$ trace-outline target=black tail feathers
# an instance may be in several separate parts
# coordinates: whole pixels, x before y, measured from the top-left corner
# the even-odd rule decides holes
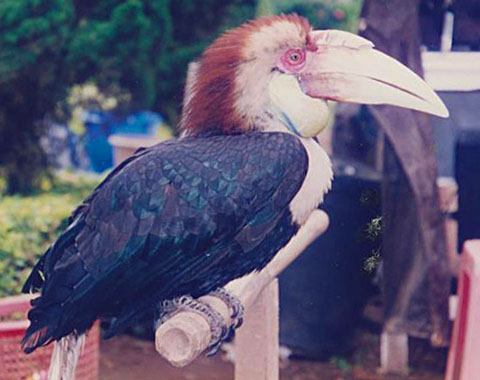
[[[26,354],[33,352],[38,347],[47,345],[53,341],[59,339],[58,333],[56,333],[57,328],[60,318],[61,313],[59,307],[54,306],[55,310],[52,311],[50,307],[47,313],[41,305],[41,297],[32,300],[33,309],[28,313],[28,317],[31,323],[25,334],[24,338],[22,340],[22,348]]]

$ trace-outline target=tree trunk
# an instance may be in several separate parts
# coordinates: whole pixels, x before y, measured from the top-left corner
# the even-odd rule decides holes
[[[429,337],[434,345],[446,345],[448,333],[448,301],[450,282],[446,245],[436,183],[436,169],[432,125],[429,118],[425,114],[389,106],[369,106],[370,111],[387,137],[384,152],[382,204],[383,210],[383,236],[385,319],[385,329],[389,332],[404,332],[414,336]],[[419,0],[365,0],[360,27],[361,35],[371,40],[378,49],[398,59],[419,74],[423,74],[421,63],[418,17]]]

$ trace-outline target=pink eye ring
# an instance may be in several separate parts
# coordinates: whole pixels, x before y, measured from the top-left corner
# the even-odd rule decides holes
[[[304,67],[306,60],[306,55],[305,50],[299,49],[289,49],[281,56],[277,65],[282,71],[289,72],[298,72]]]
[[[285,63],[290,66],[297,66],[303,64],[305,60],[305,53],[303,50],[299,49],[290,49],[284,54],[283,59],[284,63]]]

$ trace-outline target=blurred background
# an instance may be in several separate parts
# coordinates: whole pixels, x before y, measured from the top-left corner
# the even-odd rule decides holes
[[[0,298],[17,295],[31,267],[64,227],[71,211],[112,168],[139,147],[176,137],[188,67],[216,37],[224,31],[258,16],[295,12],[308,18],[315,29],[343,29],[371,38],[380,50],[388,51],[390,46],[399,46],[397,57],[421,74],[440,95],[450,109],[450,120],[429,119],[432,134],[424,138],[434,160],[424,167],[433,171],[440,196],[441,244],[425,263],[426,268],[434,256],[444,261],[435,280],[424,270],[412,268],[412,261],[424,252],[415,246],[385,257],[385,247],[395,246],[407,232],[403,224],[403,235],[391,231],[385,240],[382,216],[396,197],[418,197],[417,192],[386,194],[384,190],[395,186],[415,188],[416,179],[410,175],[403,152],[411,145],[407,137],[400,141],[379,121],[377,112],[370,107],[337,105],[335,119],[320,141],[334,159],[336,181],[323,207],[333,220],[328,232],[281,276],[281,339],[286,357],[303,359],[283,361],[282,379],[384,379],[378,372],[380,334],[386,330],[408,334],[411,338],[411,373],[399,379],[443,379],[449,328],[447,304],[450,294],[455,294],[458,256],[463,240],[480,236],[474,215],[479,205],[474,191],[479,188],[478,156],[480,136],[480,2],[476,0],[66,0],[1,0],[0,5]],[[231,364],[222,356],[201,360],[184,371],[171,369],[152,351],[150,324],[141,322],[124,337],[102,344],[100,358],[100,379],[124,380],[140,376],[141,371],[162,372],[169,379],[231,379]],[[422,278],[404,301],[398,299],[408,273],[419,273]],[[437,305],[428,286],[442,288]],[[439,314],[444,324],[431,323]],[[413,160],[424,160],[419,150]],[[445,337],[435,341],[434,332]]]

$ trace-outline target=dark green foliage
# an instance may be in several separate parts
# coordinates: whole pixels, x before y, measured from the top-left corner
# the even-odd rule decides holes
[[[103,0],[99,1],[71,0],[1,0],[0,8],[0,167],[6,177],[10,193],[31,191],[44,175],[47,164],[38,142],[44,128],[42,120],[53,113],[71,85],[92,80],[105,92],[118,88],[131,94],[131,107],[150,108],[163,113],[175,124],[181,101],[185,75],[188,63],[197,57],[206,46],[225,29],[236,25],[254,16],[255,0],[201,0]]]
[[[146,16],[144,6],[140,0],[129,0],[113,8],[106,19],[98,19],[94,13],[91,19],[85,19],[80,22],[71,43],[67,58],[67,64],[75,69],[75,73],[78,81],[82,82],[89,79],[94,79],[100,87],[107,87],[113,84],[118,84],[123,88],[130,90],[135,104],[145,107],[151,106],[155,93],[154,81],[152,77],[154,69],[154,57],[151,55],[156,38],[165,34],[163,30],[164,23],[160,22],[155,25],[151,17]],[[99,13],[104,13],[101,8]]]
[[[38,182],[45,170],[46,163],[38,142],[44,128],[41,121],[46,112],[53,110],[57,101],[65,96],[64,71],[63,63],[66,44],[70,38],[74,16],[74,9],[69,1],[59,0],[3,0],[0,4],[0,160],[1,168],[7,180],[9,193],[28,192]]]

